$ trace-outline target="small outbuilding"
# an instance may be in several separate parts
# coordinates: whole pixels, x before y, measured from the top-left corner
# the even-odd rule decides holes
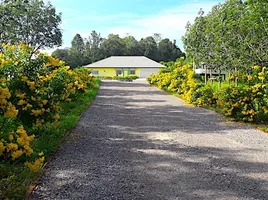
[[[84,66],[85,67],[91,70],[91,71],[94,76],[106,77],[123,76],[121,77],[132,76],[136,76],[142,78],[147,78],[153,73],[155,74],[159,72],[159,70],[165,68],[165,66],[150,59],[144,56],[112,56],[107,58],[91,64]]]

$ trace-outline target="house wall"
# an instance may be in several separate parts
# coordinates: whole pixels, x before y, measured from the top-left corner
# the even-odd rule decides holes
[[[91,73],[95,76],[108,77],[112,77],[116,76],[116,70],[118,69],[123,70],[123,74],[119,75],[120,76],[124,77],[129,76],[137,76],[143,78],[148,78],[152,73],[156,74],[162,68],[115,68],[96,68],[90,67],[92,68],[88,68],[92,71],[98,71],[98,74]],[[136,74],[129,74],[129,70],[131,69],[135,69]]]
[[[116,72],[115,68],[89,68],[89,70],[94,71],[98,71],[98,75],[96,74],[92,74],[95,76],[101,76],[112,77],[116,76]]]
[[[98,75],[96,74],[92,74],[95,76],[112,77],[116,76],[116,70],[118,69],[122,70],[123,69],[123,73],[125,73],[119,76],[125,76],[123,77],[130,76],[131,76],[129,73],[129,69],[135,69],[136,74],[135,75],[133,74],[132,76],[138,76],[139,78],[140,74],[140,70],[141,72],[140,68],[96,68],[91,67],[90,69],[89,67],[89,70],[94,71],[98,71]]]

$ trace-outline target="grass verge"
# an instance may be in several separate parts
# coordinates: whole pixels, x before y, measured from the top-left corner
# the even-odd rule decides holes
[[[44,152],[45,157],[48,157],[57,150],[62,142],[65,135],[70,132],[75,125],[78,121],[82,112],[86,110],[97,94],[100,82],[99,80],[96,80],[97,87],[93,89],[89,90],[84,94],[80,94],[71,102],[61,104],[62,109],[60,114],[61,118],[56,124],[47,124],[41,129],[31,131],[36,135],[36,139],[32,145],[35,150],[39,152]],[[27,191],[31,185],[36,183],[42,173],[42,169],[39,173],[32,173],[28,168],[24,167],[22,160],[18,160],[11,162],[4,161],[0,161],[0,200],[17,200],[24,199]]]

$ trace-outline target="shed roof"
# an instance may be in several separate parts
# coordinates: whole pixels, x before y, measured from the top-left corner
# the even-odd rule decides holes
[[[112,56],[107,58],[85,66],[83,66],[87,68],[96,67],[102,68],[107,67],[113,67],[128,68],[132,67],[147,68],[165,68],[165,66],[158,63],[144,56]]]

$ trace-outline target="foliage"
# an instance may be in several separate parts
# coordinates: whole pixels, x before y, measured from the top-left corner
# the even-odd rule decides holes
[[[170,67],[167,68],[162,70],[156,75],[152,74],[150,78],[148,78],[149,83],[152,84],[156,85],[158,88],[173,92],[179,95],[183,98],[190,102],[192,97],[193,92],[197,90],[203,84],[197,79],[196,79],[193,71],[191,65],[184,63],[183,60],[185,58],[180,58],[177,62],[169,63]]]
[[[159,34],[154,34],[154,37],[150,36],[151,37],[142,38],[139,42],[132,36],[127,36],[122,38],[115,34],[110,34],[107,38],[103,38],[96,31],[92,31],[89,37],[83,40],[80,34],[76,34],[73,39],[71,48],[67,49],[57,49],[51,54],[55,57],[63,60],[69,65],[73,68],[79,66],[86,65],[111,56],[145,56],[156,61],[174,61],[178,58],[184,56],[185,58],[185,54],[180,50],[176,44],[176,41],[172,42],[166,38],[162,40]]]
[[[11,159],[14,160],[24,156],[24,160],[31,156],[34,152],[30,144],[34,139],[34,135],[29,135],[26,130],[37,129],[44,126],[49,122],[51,123],[56,122],[60,119],[60,106],[61,102],[69,102],[76,97],[77,93],[84,93],[86,89],[94,87],[90,73],[87,69],[77,69],[73,71],[66,67],[63,62],[50,56],[45,55],[38,52],[34,53],[34,59],[29,59],[29,55],[32,54],[32,48],[22,43],[19,46],[3,44],[3,51],[0,55],[0,111],[1,115],[0,120],[1,124],[0,131],[0,157],[7,161]],[[36,159],[33,164],[28,161],[24,164],[36,172],[40,167],[45,158],[41,157]]]
[[[170,62],[165,64],[169,66],[156,75],[152,75],[148,80],[150,84],[153,84],[162,89],[169,91],[178,95],[184,99],[189,103],[191,103],[197,106],[212,107],[222,111],[227,116],[229,116],[237,120],[259,122],[268,120],[268,71],[266,67],[255,66],[251,68],[251,74],[242,74],[241,79],[246,81],[238,86],[230,85],[217,89],[211,84],[204,84],[195,76],[191,66],[184,63],[179,60],[176,62]]]
[[[62,35],[60,27],[61,21],[61,14],[57,14],[55,9],[50,3],[46,3],[42,0],[30,0],[26,1],[5,1],[0,4],[0,44],[5,43],[14,44],[18,45],[22,40],[28,45],[32,46],[34,51],[38,50],[38,49],[47,47],[50,48],[61,45],[62,41]]]
[[[80,69],[70,70],[70,67],[64,65],[64,62],[37,51],[33,55],[31,59],[29,55],[32,54],[33,48],[23,43],[17,46],[4,44],[2,53],[0,53],[0,154],[0,198],[10,198],[21,199],[30,183],[34,173],[39,171],[42,167],[46,156],[54,150],[60,142],[63,135],[75,124],[78,119],[80,114],[96,94],[96,82],[88,70],[84,68]],[[14,173],[21,174],[15,176]],[[13,194],[16,189],[17,193]]]
[[[267,28],[268,24],[268,2],[264,1],[247,0],[243,1],[239,0],[228,0],[221,4],[215,5],[206,16],[201,9],[193,24],[188,23],[185,36],[183,38],[184,46],[188,56],[192,57],[196,66],[202,67],[204,65],[212,69],[226,70],[231,73],[235,69],[238,71],[247,73],[251,70],[249,66],[257,65],[262,66],[267,66],[268,62],[267,42],[268,34]]]

